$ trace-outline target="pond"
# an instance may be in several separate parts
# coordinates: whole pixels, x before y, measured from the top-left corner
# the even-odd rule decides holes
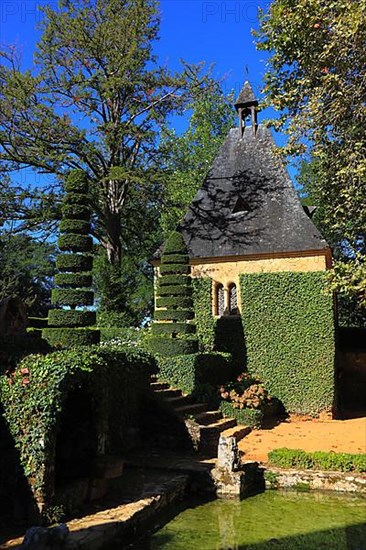
[[[296,550],[316,550],[320,549],[339,550],[366,550],[366,501],[363,497],[324,493],[309,493],[289,491],[268,491],[242,501],[218,500],[203,504],[192,505],[180,513],[175,518],[154,534],[127,548],[134,550],[263,550],[267,549]]]

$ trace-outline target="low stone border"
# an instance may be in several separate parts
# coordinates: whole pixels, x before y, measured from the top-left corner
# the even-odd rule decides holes
[[[284,469],[268,466],[263,466],[266,489],[278,489],[283,488],[303,490],[321,490],[356,493],[366,495],[366,475],[360,473],[306,470]]]

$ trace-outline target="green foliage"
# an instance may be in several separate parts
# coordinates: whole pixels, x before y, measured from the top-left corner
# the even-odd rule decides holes
[[[179,286],[185,283],[187,283],[185,275],[164,275],[166,276],[160,278],[158,282],[159,286],[159,287],[172,285]]]
[[[51,298],[51,302],[56,305],[63,306],[69,306],[73,307],[78,306],[88,306],[93,304],[94,298],[94,294],[92,290],[80,289],[61,288],[59,289],[52,289]]]
[[[300,413],[316,414],[323,409],[330,409],[333,403],[334,391],[334,326],[332,297],[324,292],[325,274],[321,272],[312,272],[302,273],[285,272],[277,273],[246,274],[240,276],[242,307],[242,319],[247,355],[247,368],[261,379],[270,393],[280,399],[287,410]]]
[[[91,236],[71,233],[61,234],[58,240],[58,246],[61,251],[82,252],[90,252],[92,249],[92,240]]]
[[[106,344],[129,346],[139,346],[144,335],[144,331],[140,329],[136,328],[128,327],[111,327],[107,328],[103,327],[100,327],[101,341],[103,344],[108,343]]]
[[[28,326],[34,328],[43,328],[47,327],[48,322],[48,318],[36,317],[29,316],[28,319]]]
[[[162,264],[187,264],[189,261],[189,256],[186,254],[167,254],[165,252],[162,256],[161,261]]]
[[[55,247],[47,243],[41,243],[24,234],[0,234],[0,300],[10,296],[17,296],[23,301],[27,308],[28,315],[41,316],[45,315],[50,303],[50,292],[52,284],[52,277],[55,270],[54,261]]]
[[[93,328],[76,326],[72,327],[58,326],[56,327],[49,327],[42,330],[42,336],[53,348],[71,348],[79,346],[86,346],[96,344],[100,341],[100,334],[99,330]]]
[[[64,205],[83,205],[88,206],[89,201],[88,200],[88,196],[86,192],[80,193],[82,192],[76,193],[68,192],[64,195],[62,203]]]
[[[201,351],[209,352],[214,349],[215,335],[215,330],[216,322],[212,314],[212,279],[207,277],[208,278],[196,278],[192,279],[195,316],[197,330]]]
[[[165,236],[178,225],[208,172],[222,142],[230,128],[235,125],[235,112],[232,106],[233,98],[224,96],[219,84],[212,77],[208,79],[206,91],[202,94],[199,89],[194,90],[188,108],[193,110],[187,130],[178,136],[173,130],[165,129],[162,141],[162,150],[166,167],[164,195],[164,200],[160,222]]]
[[[282,468],[308,469],[350,472],[366,472],[366,454],[354,454],[316,451],[318,452],[307,452],[302,450],[294,449],[281,448],[272,450],[268,454],[269,464]]]
[[[186,334],[192,334],[196,332],[196,327],[194,324],[184,323],[174,322],[176,323],[152,323],[151,330],[152,334],[157,335],[169,334],[171,337],[175,337],[179,334],[185,335]]]
[[[79,272],[81,273],[57,273],[54,278],[55,284],[64,287],[75,287],[73,288],[87,287],[91,286],[92,282],[92,277],[91,273],[85,273]]]
[[[46,506],[52,505],[52,483],[54,468],[56,437],[60,424],[62,410],[67,397],[75,388],[84,388],[91,396],[97,415],[97,429],[103,430],[103,436],[107,435],[106,453],[119,455],[128,442],[127,427],[135,426],[142,394],[147,388],[150,375],[157,369],[152,357],[136,348],[128,349],[96,346],[52,353],[45,356],[37,355],[29,356],[22,361],[11,376],[0,376],[0,397],[4,411],[4,415],[18,450],[22,467],[32,490],[38,502],[44,502]]]
[[[160,265],[159,270],[161,275],[175,275],[173,276],[182,275],[188,275],[190,272],[190,268],[188,265],[176,264],[163,264],[165,265]]]
[[[241,409],[234,407],[232,403],[227,401],[221,401],[219,407],[221,411],[225,417],[235,418],[239,424],[251,427],[261,427],[263,421],[264,415],[263,411],[260,409],[245,408]]]
[[[96,313],[93,311],[64,310],[60,309],[54,309],[49,311],[48,318],[48,325],[51,327],[78,327],[91,326],[96,323]]]
[[[209,384],[213,387],[224,383],[232,377],[232,370],[230,358],[227,354],[213,353],[211,354],[202,354],[180,355],[173,357],[165,357],[159,356],[158,361],[158,366],[159,370],[158,377],[162,382],[167,382],[172,386],[180,389],[185,393],[190,394],[195,391],[204,384]]]
[[[91,213],[90,208],[86,206],[74,204],[67,204],[62,207],[62,214],[65,219],[72,219],[85,221],[89,221]]]
[[[289,0],[276,0],[271,3],[267,14],[262,14],[260,29],[258,33],[258,47],[270,53],[265,78],[266,103],[283,113],[272,123],[277,130],[284,130],[289,136],[289,141],[282,153],[298,154],[304,152],[310,153],[312,159],[310,173],[304,175],[310,182],[311,197],[314,205],[319,207],[316,217],[331,244],[337,246],[342,261],[334,271],[332,278],[333,288],[351,297],[357,297],[360,307],[366,308],[365,294],[359,283],[365,279],[366,209],[365,177],[366,171],[366,139],[364,130],[366,123],[366,112],[364,108],[364,90],[361,84],[366,64],[366,1],[362,0],[356,3],[332,1],[326,4],[320,0],[299,0],[295,5]],[[353,270],[359,273],[353,278]]]
[[[161,308],[176,308],[180,307],[185,308],[193,308],[193,300],[191,297],[179,296],[166,296],[162,295],[164,296],[156,298],[156,307]]]
[[[198,340],[193,336],[186,336],[183,338],[177,338],[168,333],[166,333],[159,337],[157,336],[150,337],[148,341],[149,350],[154,354],[165,356],[169,356],[193,354],[198,351]]]
[[[177,231],[171,231],[168,236],[164,244],[162,256],[162,263],[168,262],[169,257],[172,255],[187,255],[187,251],[185,243],[181,233]],[[188,263],[188,260],[184,263]]]
[[[188,284],[183,284],[175,286],[171,285],[168,286],[164,285],[160,286],[158,282],[157,294],[162,297],[166,296],[173,297],[179,297],[181,296],[190,297],[192,293],[191,286],[188,282]]]
[[[91,229],[91,225],[88,221],[78,220],[63,219],[60,223],[59,229],[60,233],[79,233],[86,234],[90,233]]]
[[[69,272],[86,272],[91,271],[93,264],[93,258],[91,255],[81,254],[59,254],[56,259],[56,266],[60,271]]]
[[[85,173],[80,171],[72,171],[67,178],[64,183],[64,189],[66,193],[71,194],[79,193],[84,194],[88,193],[89,185],[87,177]]]
[[[168,321],[174,321],[179,322],[186,321],[194,319],[194,311],[190,310],[183,310],[168,309],[166,310],[156,310],[154,314],[155,321],[161,321],[159,320]]]

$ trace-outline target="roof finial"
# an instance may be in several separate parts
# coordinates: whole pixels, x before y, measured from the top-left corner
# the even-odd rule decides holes
[[[255,98],[253,91],[249,82],[246,81],[234,105],[238,113],[239,119],[239,139],[241,138],[244,132],[245,126],[245,120],[248,115],[251,115],[252,127],[252,133],[254,137],[256,135],[257,125],[257,120],[258,102]]]

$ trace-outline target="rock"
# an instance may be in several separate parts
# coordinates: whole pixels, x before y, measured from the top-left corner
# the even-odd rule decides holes
[[[51,528],[41,527],[33,527],[27,530],[24,539],[20,548],[30,550],[60,550],[64,548],[68,538],[69,530],[66,524],[61,524]]]

